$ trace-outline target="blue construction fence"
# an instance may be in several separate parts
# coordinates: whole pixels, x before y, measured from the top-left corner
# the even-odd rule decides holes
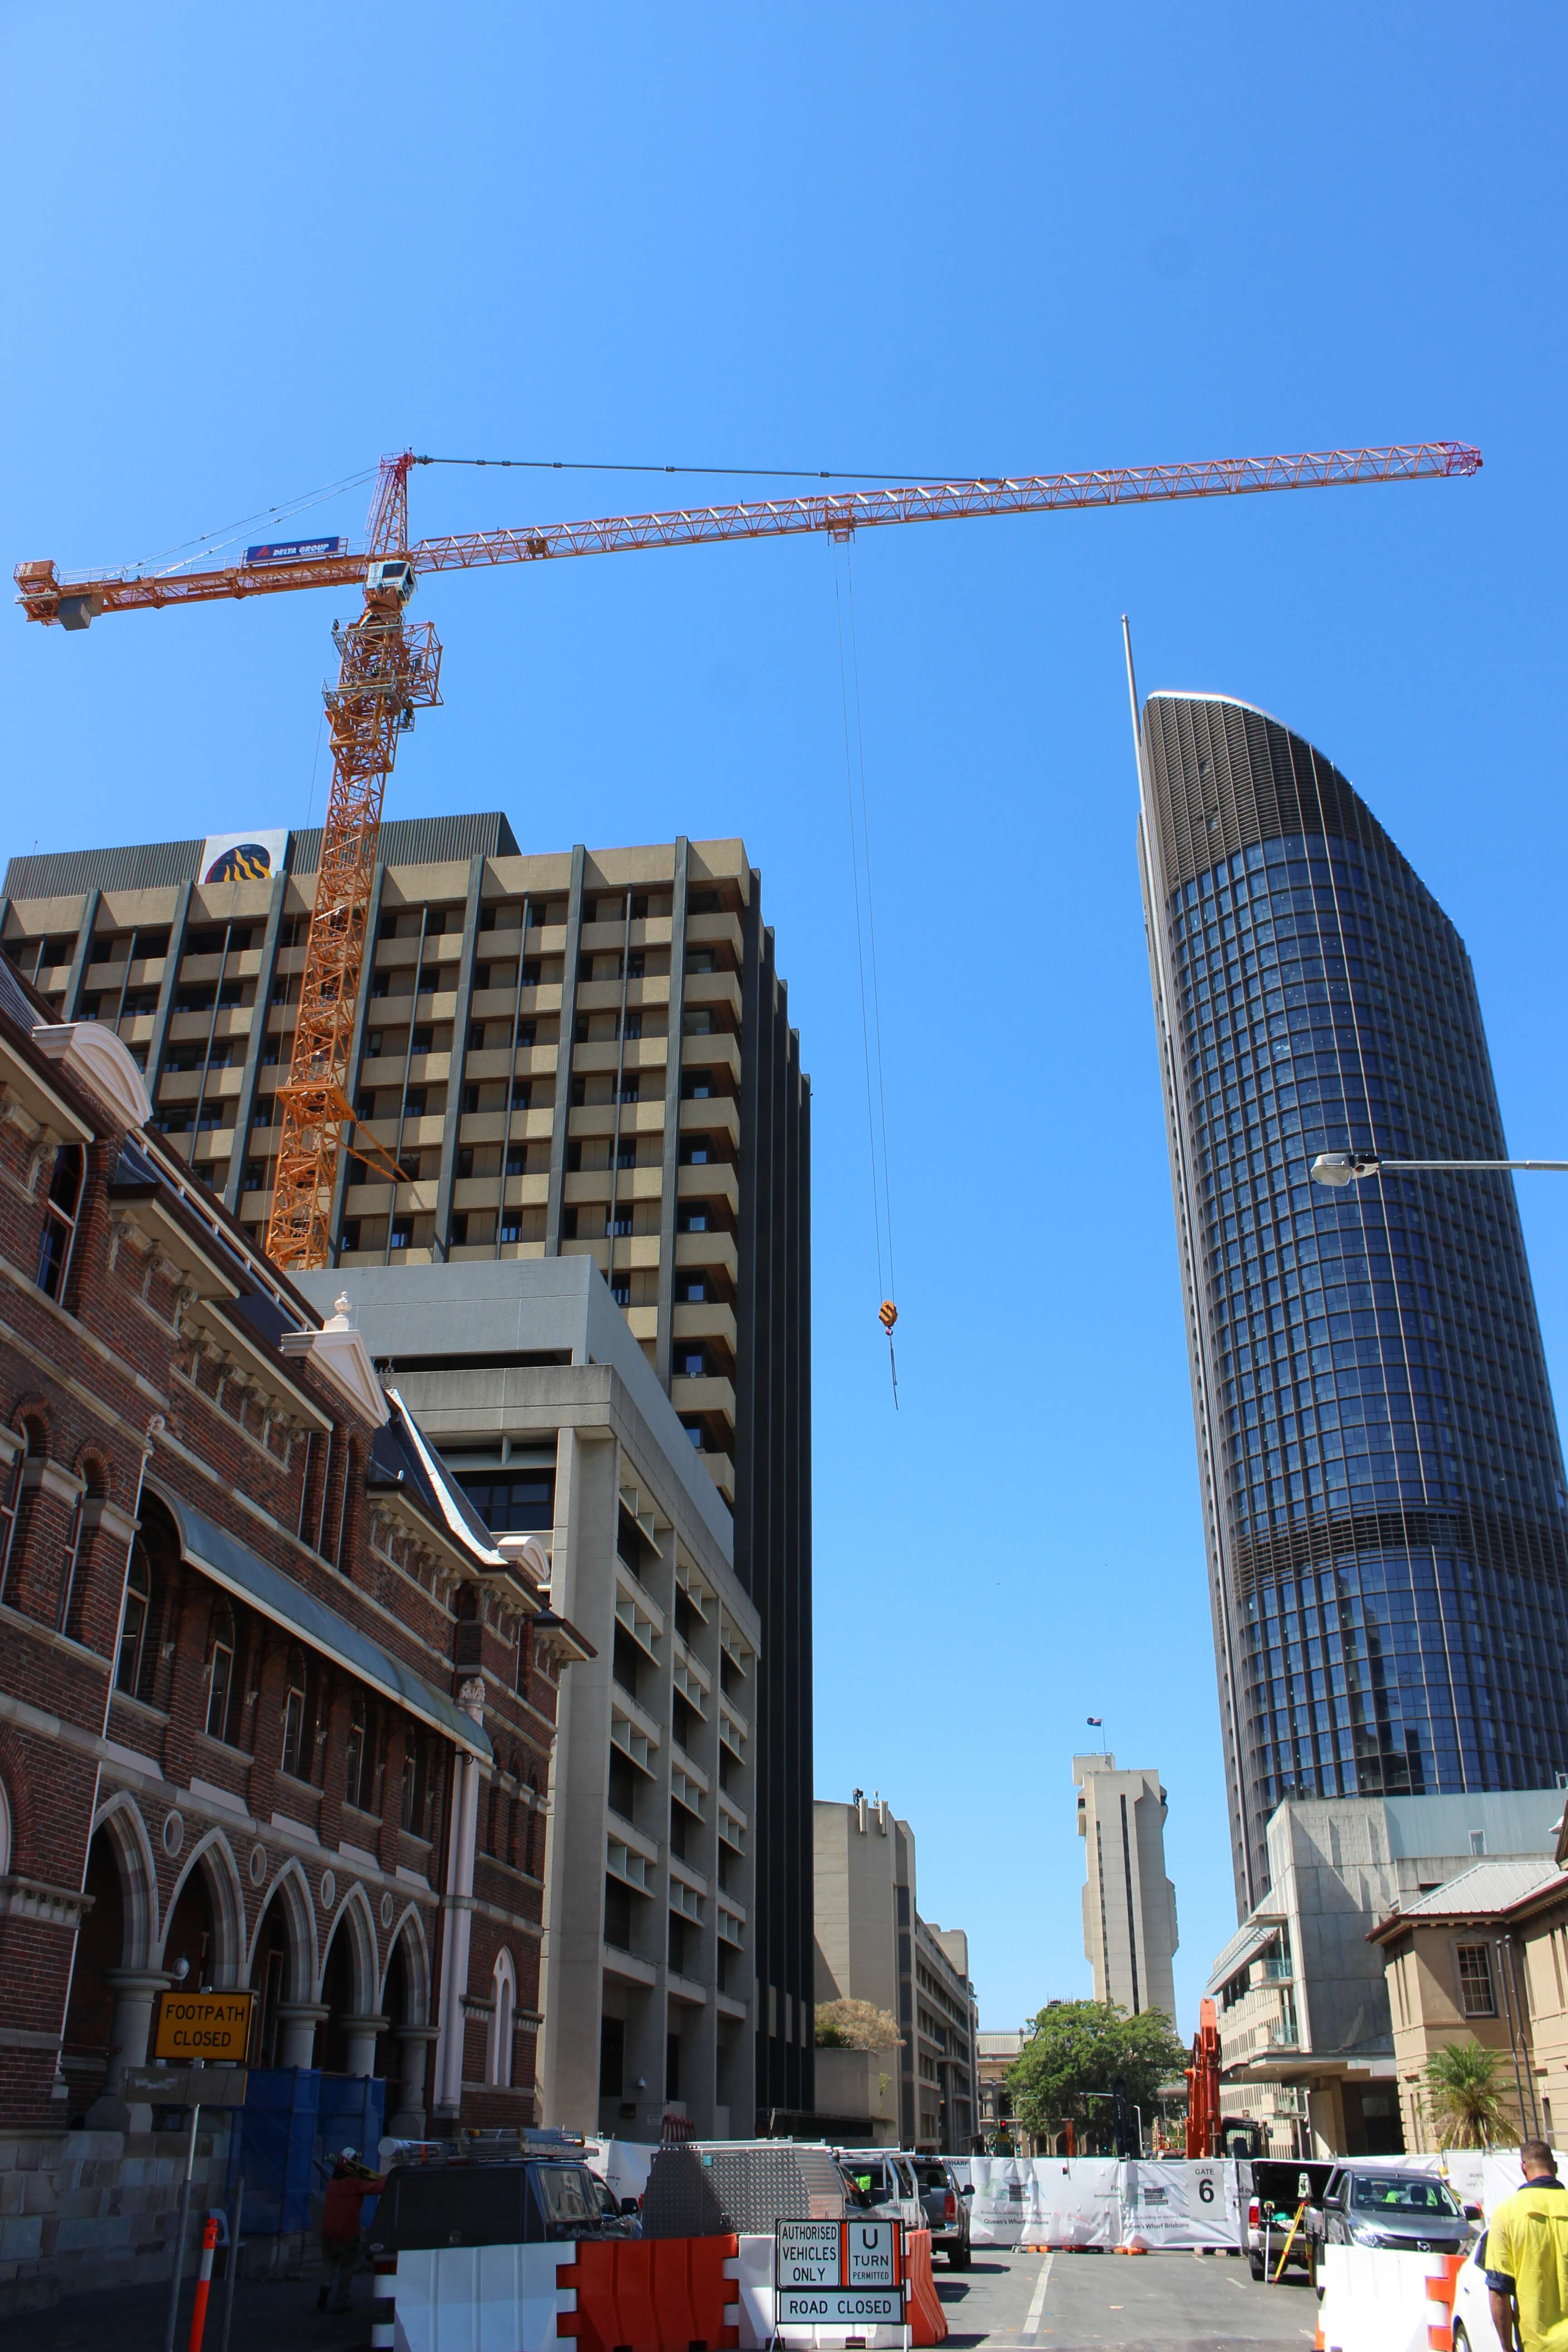
[[[315,2068],[253,2070],[249,2074],[246,2102],[231,2133],[225,2200],[231,2213],[239,2175],[245,2177],[244,2232],[247,2238],[289,2234],[310,2227],[310,2198],[323,2189],[337,2154],[351,2146],[373,2167],[384,2126],[385,2081],[381,2077],[327,2074]]]

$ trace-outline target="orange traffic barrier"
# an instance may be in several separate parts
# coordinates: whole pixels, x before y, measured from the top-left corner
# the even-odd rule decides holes
[[[557,2336],[574,2338],[583,2352],[734,2352],[740,2342],[739,2325],[727,2323],[727,2312],[732,2308],[739,2319],[739,2286],[723,2267],[740,2252],[737,2237],[731,2235],[693,2239],[581,2242],[573,2263],[556,2266],[558,2289],[575,2290],[576,2312],[556,2315]]]
[[[1427,2310],[1427,2340],[1429,2352],[1454,2352],[1453,2310],[1459,2273],[1463,2268],[1465,2257],[1461,2255],[1447,2255],[1440,2258],[1427,2274],[1426,2288]]]
[[[912,2347],[934,2347],[943,2342],[948,2333],[945,2313],[935,2290],[931,2263],[931,2244],[930,2229],[904,2231],[906,2274],[906,2313]]]

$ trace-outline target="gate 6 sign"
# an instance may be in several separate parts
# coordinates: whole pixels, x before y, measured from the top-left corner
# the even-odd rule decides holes
[[[779,2221],[775,2238],[776,2326],[903,2325],[905,2273],[899,2224],[890,2221]]]

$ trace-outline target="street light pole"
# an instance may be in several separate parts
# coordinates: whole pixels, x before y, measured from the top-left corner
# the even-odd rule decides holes
[[[1342,1151],[1319,1153],[1310,1167],[1311,1181],[1329,1188],[1341,1188],[1386,1171],[1436,1171],[1568,1172],[1568,1160],[1552,1160],[1410,1159],[1388,1157],[1364,1148]]]

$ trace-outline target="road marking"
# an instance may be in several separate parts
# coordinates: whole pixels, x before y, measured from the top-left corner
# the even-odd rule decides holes
[[[1036,2336],[1042,2317],[1054,2254],[1048,2252],[1043,2260],[1023,2333],[1026,2336],[1032,2337]]]

